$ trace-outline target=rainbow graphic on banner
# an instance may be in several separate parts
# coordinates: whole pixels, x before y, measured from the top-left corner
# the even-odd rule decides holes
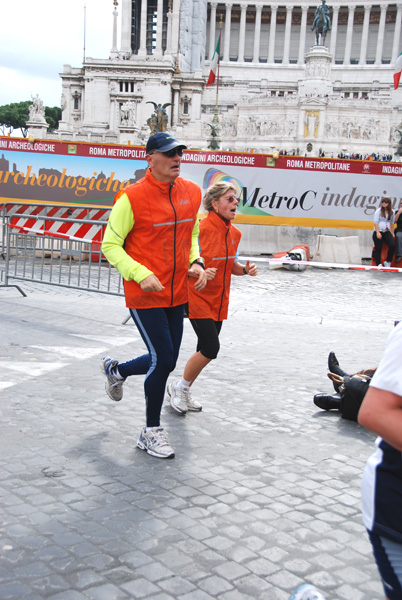
[[[254,207],[251,207],[248,202],[248,197],[245,201],[243,197],[244,191],[248,189],[237,179],[215,168],[210,168],[205,173],[203,183],[203,189],[206,189],[212,185],[219,182],[227,182],[232,184],[236,188],[236,193],[241,199],[237,209],[238,213],[246,215],[254,215],[271,216],[270,214]]]

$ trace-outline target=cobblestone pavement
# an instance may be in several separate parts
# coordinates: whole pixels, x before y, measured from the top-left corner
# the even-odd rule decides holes
[[[28,296],[24,299],[15,288],[0,288],[1,330],[0,378],[2,425],[0,467],[0,501],[2,528],[0,591],[1,599],[103,600],[144,599],[161,600],[287,600],[292,590],[302,582],[313,582],[329,600],[380,600],[384,597],[360,514],[360,478],[365,461],[373,450],[374,435],[355,424],[341,419],[337,413],[318,411],[312,401],[314,393],[333,389],[325,374],[328,351],[335,350],[343,367],[352,370],[377,364],[394,321],[402,316],[402,281],[401,274],[314,269],[298,272],[270,270],[263,264],[258,278],[234,278],[229,321],[223,325],[221,355],[199,378],[192,393],[204,406],[203,412],[180,417],[165,404],[161,417],[177,456],[172,460],[158,460],[135,448],[137,437],[144,420],[143,378],[133,378],[125,384],[123,401],[114,404],[105,393],[99,358],[106,354],[124,360],[142,352],[143,345],[132,322],[122,325],[127,313],[122,298],[78,292],[50,286],[21,283]],[[175,375],[179,375],[196,342],[190,324],[186,321],[182,349]]]

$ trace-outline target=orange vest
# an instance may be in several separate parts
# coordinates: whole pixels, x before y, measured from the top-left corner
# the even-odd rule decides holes
[[[124,189],[130,201],[134,219],[134,226],[125,239],[124,250],[134,259],[152,271],[165,288],[162,292],[143,292],[139,284],[132,280],[124,282],[126,304],[128,308],[147,308],[176,306],[186,303],[188,298],[188,273],[192,234],[201,201],[201,191],[198,185],[179,177],[173,184],[156,180],[148,169],[145,177]]]
[[[216,321],[221,321],[227,318],[232,270],[241,236],[241,231],[230,223],[227,225],[215,212],[211,211],[206,218],[201,221],[199,238],[200,248],[200,253],[205,262],[205,268],[213,267],[218,269],[215,278],[209,281],[203,291],[197,292],[194,288],[194,281],[189,277],[189,318],[210,318]]]

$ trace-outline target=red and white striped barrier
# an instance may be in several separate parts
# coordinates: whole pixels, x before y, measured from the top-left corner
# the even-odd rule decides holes
[[[53,206],[21,204],[15,212],[15,205],[10,205],[10,209],[9,213],[10,217],[8,225],[12,228],[29,233],[40,235],[46,235],[90,242],[95,241],[102,242],[102,226],[96,221],[107,221],[111,208],[84,208],[80,206]],[[76,221],[86,221],[84,222],[74,222]],[[93,225],[90,221],[94,221]]]
[[[12,229],[16,229],[24,233],[37,235],[40,236],[47,236],[59,238],[74,241],[82,242],[96,245],[100,246],[102,243],[102,239],[89,238],[85,238],[62,233],[59,231],[54,232],[54,231],[42,229],[33,229],[33,228],[16,225],[9,224],[5,224]],[[98,235],[97,233],[96,237],[102,234],[100,230]]]

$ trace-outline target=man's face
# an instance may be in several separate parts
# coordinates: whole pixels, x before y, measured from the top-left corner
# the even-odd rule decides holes
[[[177,152],[181,149],[177,149],[176,153],[172,158],[161,152],[153,151],[145,156],[153,176],[159,181],[173,183],[180,173],[181,156]]]

